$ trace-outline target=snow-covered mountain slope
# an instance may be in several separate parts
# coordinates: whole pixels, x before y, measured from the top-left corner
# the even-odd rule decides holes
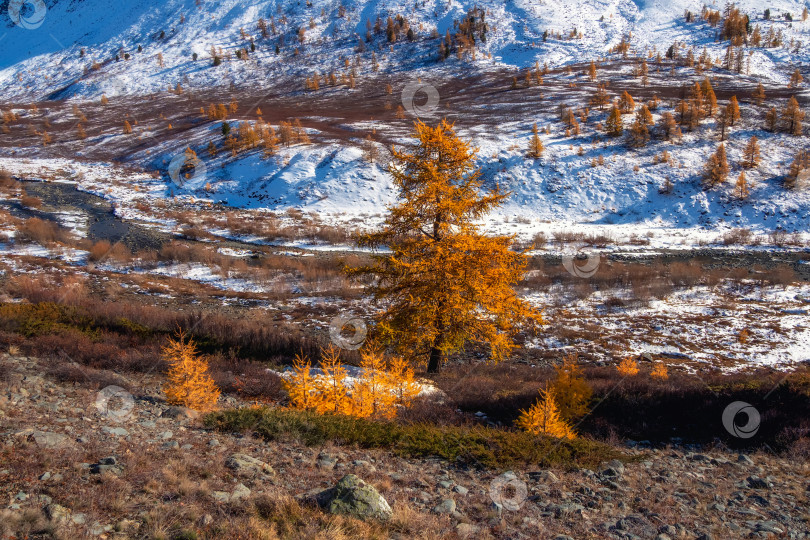
[[[698,0],[650,1],[606,0],[431,0],[314,0],[306,1],[168,0],[162,2],[82,0],[47,2],[36,0],[12,20],[19,11],[10,8],[0,33],[0,88],[5,100],[54,97],[111,95],[155,92],[179,83],[192,86],[266,85],[282,74],[304,74],[342,67],[341,57],[353,55],[359,38],[366,36],[367,21],[384,20],[401,14],[415,31],[415,43],[398,45],[391,51],[379,45],[382,70],[412,69],[434,65],[439,40],[431,37],[434,31],[442,36],[473,7],[485,8],[489,31],[486,43],[477,43],[481,52],[492,55],[491,59],[479,54],[476,63],[478,70],[498,65],[528,67],[538,61],[557,66],[602,57],[624,37],[632,35],[633,48],[664,51],[674,42],[706,47],[718,55],[724,45],[714,41],[716,30],[704,24],[688,24],[683,20],[686,9],[698,15],[704,4]],[[766,5],[757,0],[746,0],[736,3],[757,24],[783,30],[786,45],[793,40],[807,42],[810,21],[800,20],[805,1],[773,0]],[[783,83],[790,64],[808,60],[807,46],[801,46],[797,54],[784,48],[758,49],[752,52],[751,72]],[[247,45],[252,37],[255,47],[248,62],[228,62],[214,68],[210,60],[211,46],[232,52]],[[582,39],[543,39],[544,32],[569,34],[574,30],[582,33]],[[263,38],[257,26],[260,17],[273,26]],[[771,9],[771,21],[762,20],[764,8]],[[299,28],[304,30],[304,44],[297,43]],[[709,9],[723,10],[723,4],[708,4]],[[113,61],[117,54],[129,56],[129,60]],[[284,42],[276,55],[275,47],[283,35]],[[785,20],[784,13],[791,13],[793,22]],[[163,56],[163,66],[158,64],[157,55]]]
[[[354,223],[372,222],[395,197],[383,165],[362,160],[362,141],[368,135],[385,144],[406,142],[412,115],[393,117],[409,81],[426,80],[440,89],[441,106],[427,121],[446,115],[457,122],[459,133],[480,148],[479,161],[489,184],[499,183],[513,194],[490,224],[494,229],[526,233],[587,225],[610,228],[625,226],[637,236],[649,230],[684,231],[689,242],[699,240],[689,230],[746,227],[761,231],[810,229],[810,193],[785,190],[781,183],[796,153],[806,146],[806,138],[762,130],[764,111],[745,102],[760,80],[780,108],[788,96],[785,86],[796,67],[804,71],[810,56],[810,20],[801,20],[805,2],[744,0],[736,4],[762,34],[782,32],[781,47],[745,47],[745,73],[738,74],[715,68],[698,75],[693,68],[664,64],[651,68],[649,88],[632,71],[632,62],[610,51],[624,39],[630,43],[629,57],[655,58],[677,42],[683,55],[692,46],[697,56],[705,49],[718,65],[730,42],[717,39],[718,29],[699,19],[704,4],[697,0],[507,0],[317,0],[305,1],[167,0],[162,2],[81,0],[50,2],[34,1],[19,18],[13,8],[0,31],[0,108],[14,108],[22,120],[0,135],[4,168],[32,174],[38,162],[21,162],[18,158],[61,158],[54,167],[71,169],[67,158],[93,163],[101,177],[109,173],[99,161],[114,161],[159,174],[166,184],[160,195],[188,194],[241,207],[300,208]],[[704,163],[718,145],[715,119],[708,119],[679,144],[654,137],[648,148],[629,149],[622,138],[607,138],[599,128],[607,113],[593,109],[580,135],[568,135],[559,120],[558,106],[586,107],[596,84],[582,75],[583,64],[610,56],[612,62],[600,64],[600,80],[608,81],[612,98],[628,87],[640,101],[656,93],[665,99],[655,121],[681,97],[681,85],[710,76],[715,82],[721,104],[737,93],[743,104],[743,124],[732,129],[726,144],[732,171],[727,184],[706,192],[699,181]],[[260,149],[233,156],[222,148],[221,122],[201,119],[198,107],[235,98],[240,100],[238,111],[227,118],[231,124],[256,120],[259,104],[270,124],[299,117],[316,144],[281,148],[276,157],[263,160]],[[487,39],[476,43],[476,56],[438,62],[439,41],[475,7],[486,10]],[[746,172],[751,194],[745,202],[732,197],[742,149],[753,134],[761,139],[762,165]],[[179,186],[172,182],[169,164],[191,146],[206,165],[206,177]],[[554,68],[577,65],[570,74],[560,68],[547,75],[544,87],[508,91],[511,75],[536,63]],[[318,92],[304,92],[304,80],[316,74],[345,74],[356,68],[359,87],[325,86]],[[538,123],[546,150],[541,160],[526,160],[526,145],[534,122]],[[393,45],[386,38],[386,19],[403,16],[414,32],[411,41],[403,33]],[[74,104],[88,115],[83,125],[89,137],[78,141],[75,132],[79,119]],[[123,119],[130,115],[136,127],[132,136],[122,134]],[[31,102],[68,100],[55,106],[32,111]],[[180,84],[186,93],[176,97],[165,90]],[[107,109],[98,105],[102,93],[113,101]],[[39,140],[46,130],[55,139],[46,146]],[[216,157],[205,152],[210,142],[220,149]],[[806,89],[790,89],[806,104]],[[106,195],[126,201],[132,198],[113,191]],[[699,16],[696,22],[686,22],[686,10]],[[706,7],[722,12],[726,6],[717,2]],[[224,61],[214,66],[212,48]],[[382,90],[388,82],[394,86],[390,97]],[[486,81],[471,90],[467,80]],[[266,36],[259,27],[261,18],[267,23]],[[381,33],[373,28],[379,16]]]

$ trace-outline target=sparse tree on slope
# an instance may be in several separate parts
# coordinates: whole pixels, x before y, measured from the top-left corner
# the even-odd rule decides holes
[[[164,360],[169,364],[168,380],[164,388],[169,404],[180,405],[197,410],[209,410],[214,407],[220,395],[220,391],[208,372],[208,364],[197,352],[193,339],[186,340],[184,332],[178,332],[176,339],[171,339],[162,352]]]
[[[534,122],[532,129],[533,134],[529,144],[528,152],[528,156],[535,159],[539,159],[542,155],[544,149],[542,141],[539,136],[537,124]]]
[[[805,115],[804,111],[802,111],[795,96],[791,96],[782,114],[782,120],[786,131],[792,135],[802,135],[802,122]]]
[[[545,435],[558,438],[568,438],[572,439],[576,437],[574,430],[566,421],[561,418],[555,399],[555,394],[553,388],[540,389],[540,396],[538,400],[529,410],[521,411],[521,415],[516,422],[516,426],[536,435]]]
[[[754,168],[760,163],[760,149],[757,137],[753,135],[743,150],[743,159],[742,166],[745,168]]]
[[[763,85],[759,83],[756,89],[752,94],[752,98],[754,102],[757,106],[762,106],[766,98],[766,96]]]
[[[708,187],[712,188],[726,181],[729,171],[724,143],[721,143],[716,151],[709,159],[705,167],[704,174],[704,178]]]
[[[623,128],[621,113],[618,107],[614,105],[609,113],[605,126],[608,135],[615,137],[622,136]]]
[[[456,135],[451,124],[444,121],[434,128],[419,122],[415,124],[418,146],[393,151],[393,161],[389,169],[399,191],[400,203],[391,209],[380,231],[360,236],[360,245],[378,248],[386,245],[392,253],[375,257],[375,264],[349,270],[355,276],[373,275],[378,278],[370,290],[376,300],[385,302],[386,307],[379,317],[377,330],[381,338],[412,358],[427,360],[427,372],[437,372],[448,354],[462,349],[467,342],[487,343],[493,361],[505,359],[513,347],[512,337],[522,322],[542,322],[541,314],[517,297],[513,287],[522,277],[526,263],[525,255],[510,250],[513,238],[504,236],[489,237],[479,232],[476,221],[503,202],[507,194],[496,188],[482,194],[481,171],[475,167],[476,150]]]

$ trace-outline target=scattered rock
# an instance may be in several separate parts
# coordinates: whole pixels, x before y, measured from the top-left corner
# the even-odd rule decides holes
[[[179,420],[192,420],[198,418],[199,414],[198,412],[185,407],[175,406],[171,406],[162,412],[160,416],[163,418]]]
[[[39,431],[35,431],[30,435],[29,439],[42,448],[54,449],[63,447],[68,444],[70,440],[68,436],[58,433]]]
[[[338,458],[333,455],[327,453],[321,452],[317,457],[316,465],[319,469],[330,470],[334,469],[338,462]]]
[[[456,527],[456,532],[459,537],[465,540],[469,538],[475,538],[479,536],[479,527],[471,524],[465,523],[459,523]]]
[[[456,509],[456,502],[452,499],[444,499],[441,503],[433,508],[433,512],[440,514],[452,514]]]
[[[61,505],[55,503],[51,503],[44,507],[43,511],[48,519],[53,522],[58,524],[68,522],[71,513],[69,509]]]
[[[274,476],[275,472],[271,466],[251,456],[240,453],[235,453],[226,458],[225,462],[225,466],[234,471],[234,473],[243,476],[255,476],[259,475]]]
[[[96,463],[90,465],[89,467],[91,474],[102,474],[106,472],[117,475],[123,474],[124,470],[123,466],[117,462],[117,458],[110,456],[101,459]]]
[[[335,486],[323,491],[316,496],[316,503],[330,513],[348,515],[362,519],[373,518],[385,521],[391,518],[393,512],[387,501],[382,497],[376,489],[355,475],[347,474]]]

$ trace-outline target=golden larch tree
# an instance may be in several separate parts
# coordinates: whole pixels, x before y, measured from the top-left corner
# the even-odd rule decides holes
[[[762,106],[766,98],[766,96],[763,85],[760,82],[755,90],[752,94],[752,99],[757,106]]]
[[[721,143],[715,153],[711,155],[704,168],[704,178],[708,187],[713,187],[722,183],[726,180],[729,172],[729,168],[726,155],[725,146]]]
[[[622,375],[626,377],[629,376],[634,376],[638,374],[639,370],[638,363],[630,357],[626,357],[621,360],[617,366],[617,371]]]
[[[729,119],[730,125],[734,126],[736,122],[740,119],[740,110],[738,101],[735,95],[730,97],[727,108],[727,112]]]
[[[788,101],[786,106],[782,113],[782,120],[786,131],[792,135],[802,135],[802,124],[805,114],[801,109],[795,96],[791,96]]]
[[[577,362],[577,353],[572,353],[564,356],[562,364],[555,367],[556,376],[552,386],[561,416],[568,421],[572,421],[587,414],[593,391],[585,380],[581,367]]]
[[[614,104],[609,113],[605,125],[606,132],[613,137],[621,136],[623,129],[623,124],[620,109]]]
[[[131,134],[132,132],[132,127],[128,120],[127,122],[126,119],[124,123],[124,128],[123,130],[124,134]]]
[[[293,365],[293,373],[291,377],[283,379],[282,383],[289,396],[290,403],[293,407],[306,410],[315,410],[317,406],[319,398],[316,392],[316,382],[311,373],[312,366],[310,360],[301,354],[299,354],[294,358]]]
[[[482,192],[482,172],[475,166],[476,150],[456,135],[452,125],[444,120],[434,128],[418,121],[414,126],[418,145],[393,151],[389,169],[399,193],[399,203],[390,208],[381,230],[360,236],[359,245],[374,248],[389,247],[390,254],[375,256],[373,264],[348,270],[355,277],[372,276],[377,278],[370,289],[375,300],[385,306],[377,321],[376,331],[382,341],[393,344],[398,351],[414,360],[426,359],[428,372],[436,372],[448,354],[462,350],[468,341],[489,345],[491,361],[501,361],[513,348],[512,338],[523,322],[542,323],[542,315],[516,295],[514,288],[522,277],[527,263],[525,254],[510,250],[513,236],[487,236],[479,231],[476,221],[501,204],[508,194],[496,188]]]
[[[532,129],[533,134],[530,140],[528,150],[528,155],[530,158],[537,159],[541,157],[544,150],[544,147],[542,141],[539,136],[537,124],[534,122]]]
[[[757,137],[752,135],[743,150],[743,156],[742,167],[750,169],[756,167],[760,161],[760,148]]]
[[[735,195],[741,199],[745,199],[749,196],[749,192],[748,183],[744,171],[741,171],[736,182],[735,187]]]
[[[635,109],[635,102],[631,95],[625,90],[620,97],[618,103],[619,109],[622,114],[627,114],[632,113]]]
[[[555,391],[551,388],[540,389],[540,396],[537,402],[527,410],[522,410],[520,416],[515,422],[516,426],[536,435],[541,434],[558,438],[565,438],[574,439],[576,435],[573,429],[561,416],[555,400]]]
[[[789,84],[789,88],[795,88],[799,86],[803,82],[803,78],[798,68],[797,67],[791,76]]]
[[[164,387],[168,403],[174,405],[181,405],[192,409],[205,411],[210,410],[214,407],[220,395],[220,391],[208,371],[208,362],[198,354],[194,341],[190,338],[186,339],[185,332],[179,331],[176,338],[171,338],[162,351],[162,357],[169,364],[168,379]]]
[[[661,362],[656,362],[650,374],[650,378],[661,380],[667,380],[669,376],[667,367],[665,363]]]

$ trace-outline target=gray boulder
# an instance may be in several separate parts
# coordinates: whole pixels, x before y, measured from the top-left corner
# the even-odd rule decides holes
[[[391,518],[393,511],[388,503],[375,488],[353,474],[347,474],[335,486],[319,493],[315,497],[317,504],[329,513],[347,515],[362,519],[372,518],[385,521]]]
[[[232,470],[235,474],[243,476],[258,476],[263,475],[270,476],[274,476],[275,472],[272,467],[268,464],[248,455],[239,453],[235,453],[226,458],[225,462],[225,466]]]

